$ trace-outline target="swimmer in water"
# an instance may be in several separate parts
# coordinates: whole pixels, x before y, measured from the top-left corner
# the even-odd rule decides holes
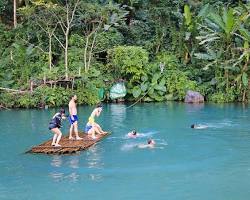
[[[147,144],[140,144],[139,143],[138,148],[154,148],[155,144],[156,144],[154,140],[153,139],[149,139],[147,142]]]
[[[130,132],[126,135],[130,138],[135,138],[139,136],[139,135],[136,130],[134,130]]]
[[[191,128],[196,129],[205,129],[209,127],[205,125],[200,125],[196,124],[198,125],[193,124],[192,123]]]

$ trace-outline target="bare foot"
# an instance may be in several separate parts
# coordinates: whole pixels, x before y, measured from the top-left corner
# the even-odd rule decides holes
[[[82,138],[78,136],[77,138],[76,136],[76,140],[83,140],[83,138]]]
[[[61,147],[61,145],[60,144],[56,144],[53,146],[57,147]]]
[[[69,137],[69,140],[75,140],[75,138],[73,137]]]
[[[55,143],[50,144],[53,146],[55,146]]]

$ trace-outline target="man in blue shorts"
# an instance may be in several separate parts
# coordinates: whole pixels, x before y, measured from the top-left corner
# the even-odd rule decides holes
[[[78,120],[76,104],[77,96],[72,94],[71,99],[69,103],[69,115],[70,113],[69,119],[71,126],[70,128],[69,139],[72,140],[75,138],[72,135],[73,131],[75,132],[76,136],[76,140],[81,140],[84,138],[79,137],[78,130]]]

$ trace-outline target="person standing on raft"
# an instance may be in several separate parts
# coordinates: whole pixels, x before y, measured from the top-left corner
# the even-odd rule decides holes
[[[78,121],[77,110],[76,106],[77,96],[72,94],[71,99],[68,106],[69,106],[69,115],[70,113],[69,120],[71,125],[70,128],[69,139],[72,140],[75,138],[72,135],[72,134],[74,130],[76,136],[76,140],[81,140],[84,138],[79,137],[78,130]]]
[[[99,134],[105,134],[108,132],[103,131],[100,126],[100,125],[95,122],[95,116],[99,117],[101,112],[102,112],[102,105],[100,104],[98,104],[91,114],[88,120],[88,123],[86,124],[85,131],[87,134],[92,136],[92,139],[96,139],[96,133]]]
[[[65,111],[62,107],[59,112],[55,114],[49,124],[49,130],[51,130],[54,134],[53,138],[52,143],[51,145],[56,147],[60,147],[61,145],[60,146],[59,142],[61,138],[62,134],[59,128],[61,128],[61,123],[62,119],[66,119],[65,115]]]

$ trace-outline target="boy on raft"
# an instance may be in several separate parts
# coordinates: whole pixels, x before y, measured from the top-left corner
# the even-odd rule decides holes
[[[98,104],[91,114],[88,120],[88,123],[86,124],[85,131],[88,135],[92,137],[92,139],[97,139],[96,134],[105,134],[108,132],[103,131],[99,124],[98,125],[95,121],[95,117],[99,117],[101,112],[102,112],[102,105],[100,104]]]
[[[51,145],[56,147],[60,147],[61,145],[60,146],[59,142],[61,138],[62,134],[60,130],[61,126],[61,123],[62,119],[66,119],[65,115],[65,111],[62,107],[60,110],[60,111],[55,114],[51,120],[49,124],[49,130],[51,130],[54,134],[53,138],[52,143]]]

